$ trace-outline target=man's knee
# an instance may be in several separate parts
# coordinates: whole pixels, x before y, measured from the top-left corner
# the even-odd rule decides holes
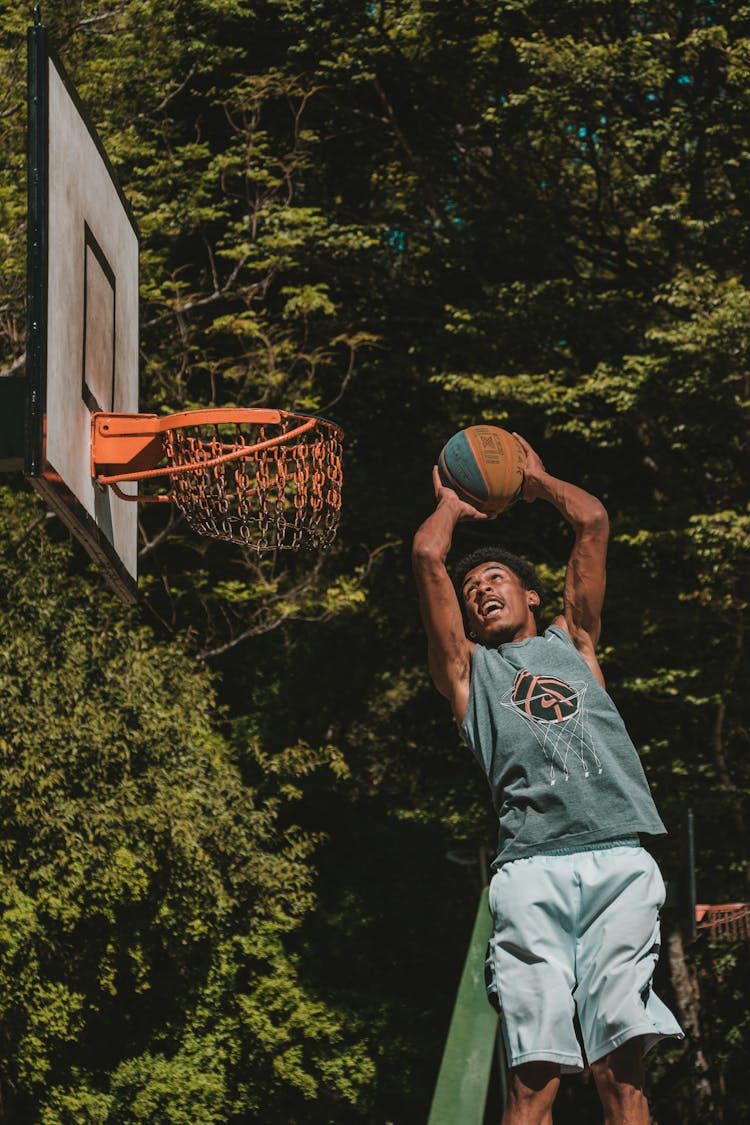
[[[516,1122],[540,1122],[551,1121],[551,1108],[558,1090],[560,1081],[560,1068],[558,1064],[544,1061],[524,1063],[510,1070],[509,1103],[503,1122],[512,1125]]]
[[[638,1037],[627,1042],[601,1059],[591,1064],[591,1070],[605,1113],[605,1121],[627,1120],[636,1123],[649,1122],[648,1105],[644,1090],[644,1072],[642,1039]]]

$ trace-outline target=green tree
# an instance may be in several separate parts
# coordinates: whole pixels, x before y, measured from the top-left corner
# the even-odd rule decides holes
[[[303,967],[288,943],[314,907],[311,859],[317,842],[285,816],[299,765],[291,753],[269,765],[248,725],[228,740],[209,674],[191,659],[189,637],[165,644],[107,594],[92,600],[87,581],[69,576],[69,546],[50,540],[39,505],[2,490],[2,610],[0,793],[3,829],[0,847],[0,1007],[2,1119],[11,1122],[209,1122],[304,1119],[306,1102],[315,1101],[325,1116],[345,1120],[348,1106],[359,1104],[373,1071],[353,1020],[331,993],[306,986]]]

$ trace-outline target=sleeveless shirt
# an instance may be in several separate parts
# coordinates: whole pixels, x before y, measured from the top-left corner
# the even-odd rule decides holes
[[[487,775],[499,821],[499,843],[494,865],[558,848],[589,846],[624,837],[667,834],[656,809],[640,760],[618,710],[564,630],[552,625],[542,635],[490,649],[477,644],[473,650],[469,700],[460,732]]]

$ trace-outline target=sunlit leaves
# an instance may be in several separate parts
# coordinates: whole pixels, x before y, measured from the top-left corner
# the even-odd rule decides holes
[[[0,977],[0,1029],[5,1045],[0,1073],[4,1104],[22,1117],[72,1122],[85,1105],[103,1121],[153,1121],[156,1112],[172,1120],[195,1120],[196,1109],[217,1124],[265,1099],[332,1098],[355,1103],[373,1071],[365,1051],[326,1000],[308,992],[283,943],[314,906],[309,864],[316,838],[280,821],[300,779],[328,765],[340,777],[347,771],[338,751],[318,754],[302,746],[275,760],[251,750],[239,735],[232,745],[218,732],[220,715],[209,673],[192,661],[183,643],[165,644],[104,592],[93,596],[88,584],[66,572],[68,549],[48,541],[37,519],[39,506],[4,490],[0,521],[6,544],[24,528],[22,569],[7,551],[0,558],[3,633],[11,639],[0,660],[4,731],[0,752]],[[238,751],[256,764],[257,789],[244,784]],[[250,1010],[265,1013],[266,1031],[260,1040]],[[363,1064],[352,1074],[350,1048]],[[278,997],[272,1016],[267,997]],[[77,1077],[66,1078],[71,1062]]]

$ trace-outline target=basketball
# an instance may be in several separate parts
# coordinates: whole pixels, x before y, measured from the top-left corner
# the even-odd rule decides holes
[[[519,495],[523,482],[525,451],[516,438],[506,430],[488,425],[475,425],[462,430],[449,439],[441,451],[438,462],[438,471],[442,483],[456,492],[460,498],[488,515],[498,515],[511,505]]]

